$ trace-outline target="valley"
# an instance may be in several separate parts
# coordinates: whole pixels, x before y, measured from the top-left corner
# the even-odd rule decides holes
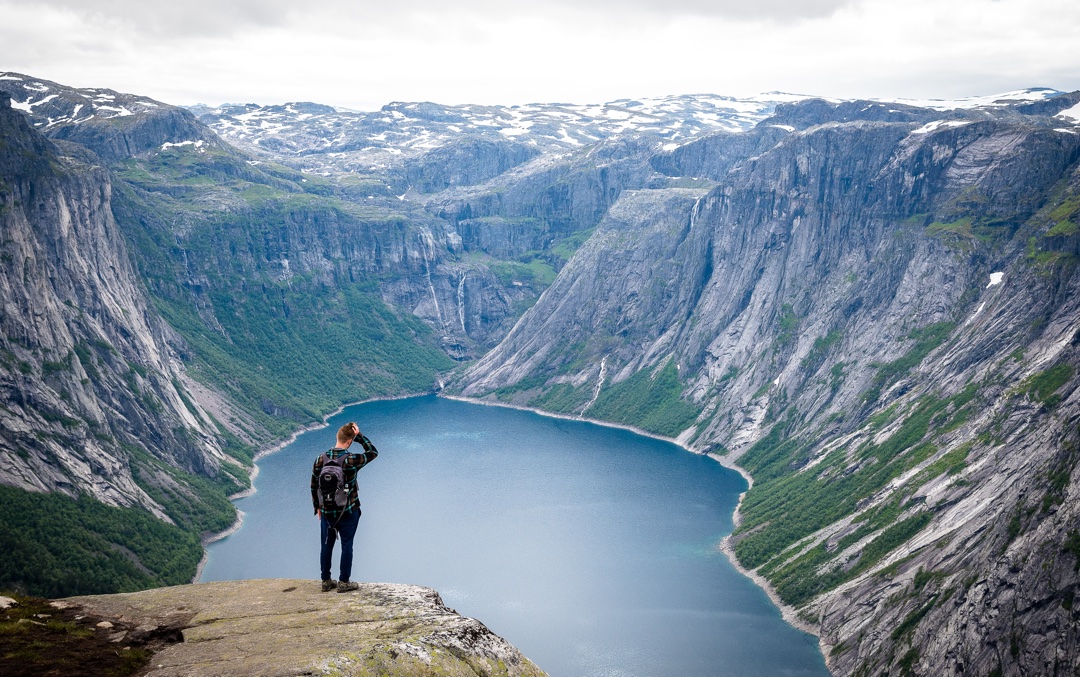
[[[50,595],[144,588],[191,579],[204,536],[228,526],[236,515],[226,496],[246,488],[253,454],[351,401],[431,391],[634,426],[746,470],[753,479],[727,547],[817,634],[833,674],[1070,674],[1080,669],[1074,596],[1080,577],[1078,414],[1080,205],[1080,94],[1038,89],[963,101],[842,101],[776,94],[749,99],[699,95],[582,106],[565,104],[495,107],[394,103],[368,114],[309,103],[182,108],[108,90],[82,90],[14,73],[0,75],[0,222],[3,228],[0,445],[4,547],[27,557],[4,565],[3,581]],[[14,506],[34,497],[84,503],[76,546],[56,540]],[[32,581],[26,571],[64,567],[61,553],[111,553],[95,589],[68,588],[71,575]],[[114,529],[132,509],[171,535],[144,539]]]

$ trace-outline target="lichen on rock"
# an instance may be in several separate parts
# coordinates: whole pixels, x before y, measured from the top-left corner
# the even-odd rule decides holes
[[[475,619],[466,618],[444,605],[438,593],[432,589],[405,584],[362,583],[356,593],[322,593],[317,580],[261,579],[176,586],[133,593],[68,598],[62,603],[79,605],[88,613],[134,625],[147,634],[179,631],[180,640],[169,645],[154,656],[147,674],[156,677],[180,676],[319,675],[545,675],[513,646]]]

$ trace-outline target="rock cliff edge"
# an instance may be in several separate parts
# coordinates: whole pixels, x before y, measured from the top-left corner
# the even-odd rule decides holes
[[[173,639],[153,657],[148,674],[156,677],[212,675],[216,677],[263,675],[545,675],[514,647],[476,620],[464,617],[444,605],[438,593],[432,589],[404,584],[362,583],[357,593],[321,593],[317,582],[308,580],[262,579],[176,586],[133,593],[66,598],[53,604],[64,607],[79,606],[84,613],[112,622],[117,643],[137,636]]]

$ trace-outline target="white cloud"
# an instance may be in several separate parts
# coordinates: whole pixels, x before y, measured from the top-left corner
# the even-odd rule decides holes
[[[164,2],[141,0],[7,0],[6,4],[12,7],[34,8],[44,13],[67,14],[83,24],[118,32],[131,30],[161,38],[201,35],[229,35],[246,26],[273,26],[287,22],[294,5],[287,0],[187,0]]]
[[[593,102],[644,95],[704,92],[742,94],[779,90],[835,96],[954,97],[989,93],[1031,86],[1080,89],[1080,52],[1075,47],[1080,28],[1080,4],[1070,0],[863,0],[798,3],[787,0],[758,3],[757,14],[738,14],[740,3],[699,0],[592,0],[574,5],[565,0],[515,7],[492,0],[470,0],[453,4],[416,0],[404,6],[325,0],[298,5],[281,0],[172,3],[175,9],[145,9],[163,4],[120,0],[77,3],[73,0],[0,0],[0,69],[21,71],[78,86],[101,86],[144,94],[174,103],[309,100],[371,110],[392,100],[428,100],[451,103]]]
[[[148,2],[144,0],[8,0],[8,4],[46,8],[72,13],[87,21],[114,26],[126,26],[158,36],[195,35],[229,35],[249,26],[284,26],[305,15],[345,16],[381,24],[417,14],[437,14],[449,11],[491,16],[523,12],[543,15],[563,12],[569,9],[585,9],[602,12],[610,17],[633,16],[691,16],[766,19],[785,23],[809,17],[827,16],[853,0],[677,0],[542,0],[515,7],[501,0],[458,0],[450,6],[442,0],[401,0],[391,3],[380,0],[311,0],[299,4],[289,0],[184,0],[180,2]]]

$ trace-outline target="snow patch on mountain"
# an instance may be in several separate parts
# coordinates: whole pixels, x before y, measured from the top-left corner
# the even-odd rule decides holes
[[[742,99],[708,94],[618,100],[600,104],[537,103],[516,106],[444,105],[427,102],[391,103],[374,112],[360,112],[312,103],[296,102],[282,105],[228,104],[212,108],[201,104],[189,109],[228,142],[260,155],[292,159],[291,163],[326,173],[379,170],[449,144],[465,136],[509,139],[539,148],[543,153],[564,152],[616,136],[652,135],[662,142],[682,143],[716,131],[744,132],[772,114],[777,104],[809,97],[774,93]]]
[[[112,90],[96,88],[74,88],[16,73],[0,72],[0,81],[4,82],[2,88],[12,96],[12,107],[31,114],[34,126],[46,131],[67,124],[78,124],[94,118],[103,119],[132,116],[158,108],[162,105],[146,97],[116,92]]]
[[[939,129],[964,126],[971,123],[971,121],[961,120],[936,120],[926,124],[919,128],[912,131],[911,134],[926,134],[931,133]]]
[[[895,103],[941,111],[966,110],[987,107],[1001,107],[1044,100],[1060,96],[1063,92],[1048,88],[1029,88],[991,95],[967,97],[954,99],[908,99],[904,98],[888,99],[874,99],[878,101]]]
[[[1060,112],[1056,117],[1068,118],[1080,123],[1080,103]]]

